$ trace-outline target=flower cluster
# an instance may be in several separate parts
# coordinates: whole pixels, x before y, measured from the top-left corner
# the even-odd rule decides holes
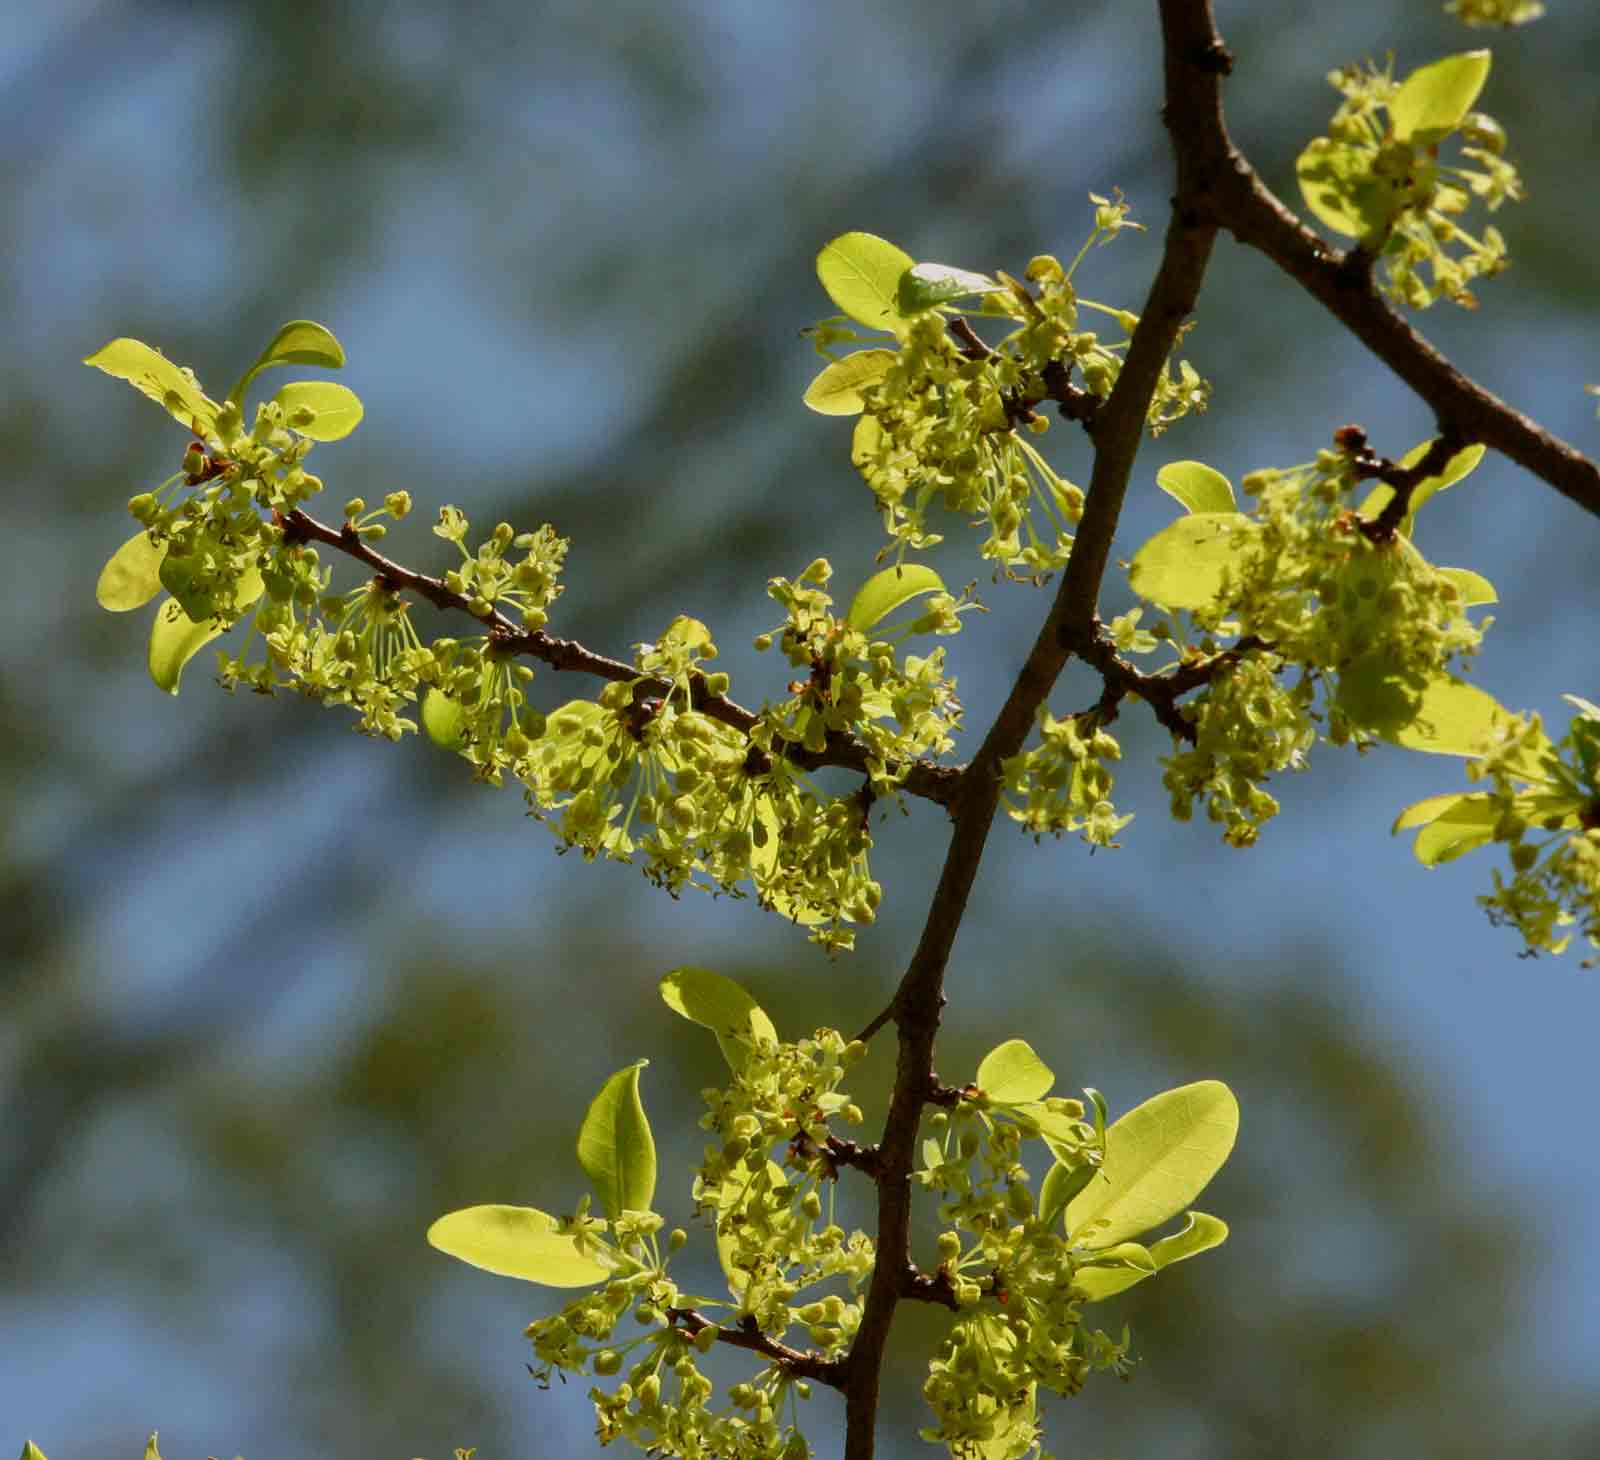
[[[1382,258],[1385,290],[1399,302],[1422,309],[1442,297],[1469,308],[1477,303],[1467,285],[1476,278],[1492,276],[1509,266],[1503,236],[1491,225],[1475,238],[1458,221],[1476,197],[1491,211],[1523,196],[1518,173],[1504,157],[1504,130],[1489,115],[1468,111],[1489,71],[1488,52],[1472,52],[1438,61],[1397,82],[1390,67],[1347,65],[1327,78],[1344,98],[1332,119],[1327,136],[1314,139],[1296,164],[1303,195],[1312,213],[1335,230],[1356,237],[1364,251]],[[1463,162],[1449,167],[1439,161],[1439,143],[1459,131]]]
[[[1138,315],[1079,297],[1071,276],[1091,247],[1136,227],[1123,200],[1096,197],[1095,229],[1069,266],[1046,254],[1031,260],[1023,281],[998,271],[993,278],[937,265],[916,265],[892,246],[866,235],[845,235],[826,248],[818,272],[849,315],[893,334],[896,349],[865,349],[833,361],[806,395],[813,408],[836,414],[861,413],[852,441],[852,460],[870,487],[892,543],[885,553],[930,547],[943,539],[929,521],[935,506],[987,526],[980,553],[1008,576],[1039,578],[1066,565],[1084,493],[1055,470],[1017,428],[1039,435],[1050,423],[1033,408],[1053,398],[1085,415],[1114,388]],[[1147,416],[1153,432],[1206,405],[1210,388],[1186,361],[1163,372]],[[863,309],[848,281],[880,270],[884,292],[899,302],[892,320]],[[962,313],[978,320],[1006,320],[1012,327],[992,345],[982,340]],[[1123,334],[1110,342],[1081,324],[1084,310],[1106,315]],[[815,331],[820,346],[856,334],[824,324]],[[959,312],[948,300],[980,294],[981,305]],[[830,253],[849,263],[842,278],[829,273]]]
[[[773,578],[767,591],[786,611],[786,622],[755,640],[762,652],[776,644],[790,664],[805,676],[790,683],[791,698],[767,707],[751,738],[755,744],[774,754],[789,744],[817,754],[824,749],[830,734],[854,735],[867,746],[872,795],[893,793],[916,758],[949,752],[962,722],[954,678],[946,676],[944,649],[897,659],[893,639],[924,633],[947,635],[960,631],[960,615],[974,605],[945,592],[934,593],[920,614],[899,633],[875,638],[849,620],[834,617],[832,597],[824,590],[834,571],[826,559],[815,560],[797,580]]]
[[[1078,831],[1089,846],[1117,847],[1116,834],[1133,819],[1130,815],[1118,815],[1110,799],[1114,779],[1107,763],[1121,759],[1121,746],[1093,712],[1056,718],[1041,706],[1038,745],[1002,763],[1003,795],[1009,815],[1037,839]]]

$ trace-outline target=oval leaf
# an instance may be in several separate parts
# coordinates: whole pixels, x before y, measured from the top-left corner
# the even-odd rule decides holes
[[[1183,1211],[1223,1164],[1234,1145],[1238,1126],[1238,1104],[1230,1089],[1219,1081],[1208,1079],[1162,1093],[1125,1114],[1107,1129],[1105,1158],[1099,1176],[1067,1206],[1066,1229],[1074,1241],[1093,1250],[1114,1246],[1154,1227]]]
[[[506,1205],[479,1205],[449,1213],[432,1223],[426,1238],[436,1249],[486,1271],[560,1288],[584,1287],[609,1279],[613,1267],[597,1259],[606,1249],[590,1239],[591,1252],[580,1252],[575,1234],[560,1232],[557,1219],[537,1209]]]
[[[866,232],[849,232],[834,239],[822,249],[817,258],[817,275],[823,287],[844,315],[872,328],[905,334],[910,324],[900,315],[896,301],[899,280],[915,261],[892,243]]]
[[[1199,512],[1177,520],[1148,540],[1133,557],[1129,577],[1130,584],[1142,597],[1168,608],[1201,609],[1213,604],[1230,570],[1237,574],[1243,555],[1255,544],[1260,528],[1248,516],[1234,512]]]
[[[1173,497],[1191,513],[1234,513],[1238,508],[1229,478],[1207,465],[1197,461],[1177,461],[1159,469],[1156,480],[1159,487]]]
[[[166,549],[164,545],[153,544],[146,532],[140,531],[120,547],[106,563],[97,581],[96,598],[101,607],[114,612],[122,612],[140,607],[151,600],[161,589],[160,570]]]
[[[345,354],[339,342],[330,330],[318,323],[308,320],[294,320],[283,324],[257,361],[255,368],[259,369],[274,365],[293,363],[341,369],[346,362]]]
[[[1005,286],[982,274],[936,263],[918,263],[902,274],[897,283],[896,302],[899,313],[910,316],[956,299],[975,295],[1007,292]]]
[[[179,367],[153,348],[135,339],[120,336],[86,359],[84,363],[128,382],[141,392],[167,409],[171,415],[188,429],[198,428],[208,438],[215,438],[217,404],[206,397],[196,382]]]
[[[1489,74],[1492,53],[1485,49],[1451,55],[1412,72],[1387,103],[1394,139],[1420,146],[1431,146],[1456,130],[1475,103]]]
[[[1086,1162],[1076,1166],[1065,1165],[1058,1159],[1051,1167],[1041,1184],[1038,1201],[1038,1220],[1048,1224],[1063,1211],[1074,1197],[1085,1188],[1097,1173],[1098,1167]]]
[[[169,597],[158,607],[149,640],[147,662],[151,677],[158,687],[176,697],[183,668],[199,649],[232,627],[214,619],[197,623],[187,617],[177,600]],[[243,610],[259,598],[264,588],[259,570],[252,566],[240,576],[236,599],[239,609]]]
[[[981,1092],[992,1100],[1007,1103],[1020,1103],[1041,1100],[1048,1094],[1054,1083],[1054,1074],[1042,1061],[1027,1042],[1021,1039],[1011,1039],[996,1047],[987,1054],[978,1067],[976,1083]]]
[[[868,349],[854,352],[832,362],[821,371],[805,392],[803,400],[808,407],[821,414],[842,416],[858,414],[865,406],[859,392],[862,387],[876,383],[883,378],[896,359],[895,352],[885,349]]]
[[[1466,608],[1498,603],[1497,591],[1490,581],[1469,569],[1444,567],[1435,570],[1455,584],[1461,596],[1461,607]]]
[[[646,1212],[651,1209],[657,1173],[655,1145],[639,1092],[639,1073],[649,1062],[641,1060],[610,1077],[592,1102],[580,1130],[577,1146],[579,1161],[595,1188],[607,1217],[615,1222],[624,1211]]]
[[[732,1070],[738,1072],[745,1064],[748,1050],[761,1043],[776,1044],[779,1038],[771,1019],[742,986],[730,979],[707,969],[686,966],[672,971],[661,979],[659,987],[664,1002],[681,1016],[713,1031]]]
[[[854,596],[846,620],[852,628],[867,632],[895,610],[911,599],[926,593],[944,591],[944,585],[936,572],[923,564],[904,564],[879,571],[868,580]]]
[[[1443,671],[1420,683],[1396,671],[1386,657],[1373,653],[1340,673],[1337,703],[1358,724],[1403,747],[1422,752],[1473,757],[1483,754],[1510,716],[1492,695]]]
[[[420,711],[421,725],[432,742],[443,749],[454,751],[461,749],[465,743],[464,728],[468,713],[460,701],[446,694],[435,686],[430,686],[423,699]]]
[[[283,386],[272,399],[284,408],[291,430],[317,441],[334,441],[349,435],[363,418],[364,407],[353,391],[338,383],[321,381],[299,381]],[[313,412],[314,416],[307,424],[296,424],[294,415],[303,408]]]
[[[1333,231],[1360,239],[1377,237],[1388,229],[1395,198],[1393,189],[1379,181],[1372,172],[1377,150],[1318,137],[1313,139],[1296,161],[1296,172],[1305,204],[1318,220]]]

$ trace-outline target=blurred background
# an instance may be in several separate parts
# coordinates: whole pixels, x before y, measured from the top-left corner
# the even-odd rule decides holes
[[[669,901],[629,869],[560,860],[513,790],[492,792],[428,744],[376,745],[301,700],[225,696],[197,658],[174,702],[144,675],[148,611],[112,618],[94,605],[96,573],[133,529],[122,504],[175,471],[184,439],[145,399],[77,362],[114,335],[145,338],[221,391],[285,318],[314,317],[337,331],[368,418],[351,440],[316,451],[328,507],[406,486],[422,509],[387,544],[401,560],[437,571],[449,557],[426,523],[449,500],[482,524],[552,522],[574,542],[555,630],[620,657],[683,611],[710,623],[745,704],[781,692],[781,668],[749,646],[778,616],[763,587],[825,552],[847,596],[880,542],[843,424],[799,405],[818,360],[798,331],[831,310],[812,273],[819,245],[848,228],[882,233],[919,258],[1019,272],[1035,251],[1072,255],[1091,226],[1087,193],[1121,186],[1152,230],[1096,252],[1077,279],[1088,296],[1137,309],[1156,263],[1169,190],[1153,6],[904,0],[781,6],[698,0],[133,4],[11,5],[0,48],[1,429],[14,513],[0,544],[4,839],[0,844],[0,1447],[31,1436],[52,1459],[133,1457],[157,1427],[167,1456],[434,1456],[471,1444],[485,1460],[593,1454],[593,1417],[579,1385],[539,1392],[520,1331],[550,1296],[452,1263],[422,1241],[434,1215],[481,1200],[570,1208],[584,1185],[571,1148],[582,1107],[609,1072],[643,1055],[670,1219],[690,1216],[673,1167],[698,1149],[698,1092],[719,1070],[717,1050],[658,1003],[658,976],[689,962],[745,979],[786,1031],[859,1026],[883,1004],[914,941],[945,839],[938,811],[919,804],[878,827],[884,916],[836,966],[751,902]],[[1201,1204],[1233,1224],[1228,1246],[1106,1307],[1107,1325],[1132,1322],[1143,1364],[1128,1387],[1105,1378],[1047,1413],[1050,1449],[1062,1459],[1600,1455],[1600,1168],[1590,1118],[1597,980],[1570,958],[1526,963],[1476,909],[1486,854],[1428,874],[1387,828],[1402,804],[1464,783],[1453,760],[1333,752],[1274,788],[1286,808],[1252,853],[1165,818],[1155,728],[1130,706],[1117,799],[1139,814],[1115,854],[997,833],[954,959],[941,1073],[960,1081],[997,1040],[1025,1032],[1070,1090],[1094,1083],[1119,1112],[1175,1082],[1223,1077],[1244,1107],[1239,1150]],[[1593,453],[1600,210],[1592,179],[1600,9],[1554,0],[1544,23],[1499,37],[1484,107],[1507,124],[1532,200],[1499,215],[1516,263],[1472,316],[1440,305],[1419,322],[1469,373]],[[1230,474],[1305,460],[1348,420],[1394,456],[1429,434],[1428,413],[1285,280],[1223,238],[1186,352],[1215,384],[1214,409],[1144,448],[1119,544],[1125,556],[1175,511],[1152,478],[1164,461],[1198,456]],[[1488,574],[1503,600],[1476,675],[1502,700],[1564,722],[1562,690],[1595,695],[1596,521],[1493,457],[1423,518],[1428,556]],[[1284,9],[1243,0],[1218,7],[1238,64],[1227,98],[1234,136],[1292,202],[1292,159],[1334,107],[1325,71],[1393,48],[1400,71],[1481,42],[1426,0]],[[983,580],[990,609],[950,649],[974,731],[986,725],[1047,599]],[[902,1311],[884,1453],[921,1454],[918,1364],[938,1316]],[[1087,480],[1084,440],[1059,422],[1046,443],[1066,476]],[[974,575],[960,523],[935,562],[955,584]],[[838,1407],[817,1397],[810,1438],[835,1455]],[[533,688],[546,707],[595,688],[544,672]],[[873,1120],[889,1062],[876,1050],[860,1086]],[[1069,674],[1051,705],[1080,709],[1094,689]]]

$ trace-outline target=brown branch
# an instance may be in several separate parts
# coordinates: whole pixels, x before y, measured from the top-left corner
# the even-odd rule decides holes
[[[1462,373],[1376,292],[1371,279],[1373,258],[1358,248],[1343,252],[1328,245],[1274,195],[1229,137],[1221,108],[1220,76],[1191,66],[1187,80],[1197,94],[1184,100],[1184,114],[1192,124],[1172,131],[1181,173],[1193,179],[1188,202],[1200,217],[1261,252],[1312,295],[1434,410],[1441,434],[1452,435],[1463,444],[1482,442],[1524,467],[1591,514],[1600,515],[1600,467]],[[1164,34],[1189,54],[1226,54],[1208,0],[1159,0]]]
[[[1135,697],[1147,703],[1158,722],[1176,737],[1195,743],[1196,730],[1176,702],[1184,695],[1211,682],[1217,674],[1236,665],[1246,654],[1271,647],[1256,635],[1246,635],[1227,650],[1205,657],[1186,661],[1169,670],[1153,674],[1144,673],[1117,652],[1115,645],[1097,617],[1086,631],[1080,631],[1067,646],[1101,675],[1106,689],[1092,712],[1100,715],[1106,724],[1116,717],[1122,698]]]
[[[442,611],[465,613],[481,625],[502,652],[534,658],[558,671],[582,673],[613,682],[641,681],[638,668],[592,651],[575,641],[524,628],[497,609],[485,618],[471,613],[467,596],[452,591],[442,579],[415,572],[379,553],[348,524],[336,529],[295,508],[277,519],[287,542],[320,542],[360,562],[395,591],[413,593]],[[787,747],[784,757],[807,771],[828,765],[868,775],[868,748],[852,736],[830,733],[823,752],[810,752],[799,746]],[[902,788],[908,793],[947,807],[954,800],[963,768],[918,761],[910,767]],[[707,693],[702,675],[691,680],[691,698],[696,709],[748,737],[760,716],[728,698]],[[643,676],[639,694],[665,696],[673,688],[664,680]]]
[[[1378,456],[1369,446],[1365,432],[1358,425],[1342,427],[1335,435],[1335,444],[1348,455],[1359,479],[1376,478],[1392,488],[1393,494],[1376,518],[1359,522],[1360,531],[1373,543],[1385,543],[1393,540],[1410,509],[1413,492],[1425,479],[1442,473],[1452,458],[1468,444],[1448,431],[1432,441],[1423,456],[1412,467],[1405,467],[1388,458]]]
[[[903,1296],[909,1268],[910,1180],[922,1108],[941,1088],[934,1073],[933,1052],[944,1001],[944,976],[998,805],[1002,762],[1019,751],[1074,644],[1094,621],[1098,594],[1147,412],[1184,320],[1194,306],[1216,231],[1214,224],[1197,217],[1186,198],[1195,181],[1180,163],[1177,195],[1165,242],[1163,259],[1112,394],[1095,413],[1089,428],[1095,449],[1095,464],[1076,541],[1053,605],[1003,706],[964,775],[951,808],[954,823],[947,855],[920,940],[892,1004],[899,1042],[896,1078],[882,1138],[876,1263],[848,1363],[845,1460],[868,1460],[872,1454],[881,1369],[896,1306]],[[1166,59],[1169,128],[1176,132],[1193,123],[1183,98],[1201,95],[1184,73],[1216,63],[1216,57],[1172,46],[1170,35]]]
[[[770,1360],[795,1377],[814,1381],[836,1388],[842,1387],[843,1361],[812,1352],[799,1350],[768,1337],[753,1327],[719,1325],[706,1318],[695,1309],[673,1307],[665,1310],[672,1323],[692,1338],[706,1329],[716,1327],[718,1342],[756,1353]]]

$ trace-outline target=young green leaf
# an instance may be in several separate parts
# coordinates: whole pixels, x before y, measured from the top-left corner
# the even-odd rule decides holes
[[[1463,568],[1442,567],[1435,570],[1456,585],[1461,597],[1461,607],[1467,608],[1498,603],[1497,592],[1490,581],[1473,571]]]
[[[97,581],[96,598],[101,607],[114,612],[124,612],[140,607],[151,600],[161,589],[160,571],[166,548],[152,543],[147,533],[141,530],[121,546],[106,563]]]
[[[284,386],[272,397],[284,410],[290,426],[296,432],[313,440],[326,442],[340,439],[350,434],[363,418],[364,408],[357,394],[339,383],[322,381],[299,381]],[[303,412],[310,414],[303,422],[296,419]]]
[[[854,596],[847,614],[847,621],[851,627],[864,632],[869,631],[891,613],[913,598],[926,593],[944,591],[944,585],[937,573],[925,565],[912,563],[883,569],[867,580]]]
[[[273,339],[234,387],[228,398],[242,406],[247,388],[257,374],[269,367],[291,364],[301,364],[333,369],[342,368],[346,358],[342,347],[332,332],[316,322],[307,320],[292,320],[280,327]]]
[[[659,987],[664,1003],[683,1017],[713,1031],[729,1065],[735,1073],[743,1069],[749,1049],[761,1043],[775,1044],[779,1041],[774,1024],[753,998],[736,982],[710,970],[684,966],[662,977]]]
[[[1405,748],[1430,753],[1475,757],[1484,754],[1497,731],[1510,719],[1509,714],[1494,698],[1479,688],[1441,670],[1420,684],[1400,672],[1381,654],[1368,654],[1340,674],[1336,701],[1354,722]]]
[[[1054,1074],[1042,1061],[1027,1042],[1019,1038],[1009,1040],[989,1051],[978,1067],[976,1083],[980,1091],[992,1100],[1007,1103],[1020,1103],[1041,1100],[1048,1094],[1054,1083]]]
[[[902,335],[909,330],[909,322],[900,315],[897,304],[898,279],[915,263],[904,251],[876,235],[854,231],[835,238],[820,251],[817,261],[818,280],[841,311],[861,324]]]
[[[1168,608],[1202,609],[1212,605],[1230,569],[1236,574],[1243,556],[1253,547],[1259,535],[1260,527],[1245,515],[1235,512],[1200,512],[1178,519],[1146,541],[1133,558],[1128,579],[1139,596]]]
[[[910,316],[963,297],[1008,292],[1006,286],[982,274],[936,263],[917,263],[900,275],[896,288],[896,303],[900,315]]]
[[[1380,239],[1389,229],[1396,203],[1395,188],[1375,176],[1373,167],[1377,154],[1375,149],[1319,137],[1313,139],[1296,160],[1296,172],[1303,198],[1309,210],[1330,230],[1366,241]]]
[[[1233,1149],[1238,1127],[1238,1104],[1228,1086],[1210,1079],[1161,1093],[1127,1113],[1107,1129],[1105,1158],[1099,1176],[1067,1206],[1066,1230],[1074,1242],[1096,1251],[1130,1239],[1177,1215],[1207,1184]]]
[[[1456,130],[1476,102],[1489,73],[1492,53],[1485,49],[1451,55],[1413,71],[1388,101],[1388,111],[1395,140],[1423,147],[1432,146]]]
[[[649,1061],[641,1060],[608,1078],[591,1104],[581,1128],[577,1145],[579,1161],[595,1188],[607,1217],[614,1221],[625,1211],[650,1211],[657,1175],[656,1156],[653,1138],[639,1092],[639,1072]]]
[[[193,621],[184,612],[180,603],[175,598],[169,598],[158,607],[149,640],[147,663],[152,679],[158,687],[175,696],[178,692],[180,676],[187,662],[203,647],[231,627],[216,620]],[[252,566],[241,575],[236,592],[236,603],[242,611],[259,598],[264,588],[259,570]]]
[[[804,394],[803,401],[812,410],[822,414],[845,416],[858,414],[865,406],[859,390],[881,380],[896,360],[895,351],[874,348],[856,351],[828,364],[813,381]]]
[[[1229,478],[1207,465],[1197,461],[1178,461],[1167,464],[1158,471],[1156,479],[1159,487],[1177,500],[1190,513],[1236,513],[1237,504]]]
[[[46,1460],[45,1456],[31,1440],[26,1440],[21,1453],[20,1460]]]
[[[1038,1201],[1038,1220],[1047,1223],[1052,1222],[1067,1206],[1073,1198],[1087,1186],[1097,1173],[1099,1167],[1087,1162],[1074,1166],[1065,1165],[1058,1159],[1046,1174],[1041,1184]]]
[[[160,404],[187,429],[197,430],[208,439],[215,438],[218,404],[206,397],[192,376],[151,347],[135,339],[119,336],[83,362],[130,383],[143,394]]]
[[[434,744],[445,750],[454,751],[461,749],[465,743],[464,729],[467,718],[466,708],[458,699],[446,694],[435,686],[429,686],[422,702],[420,713],[422,728]]]
[[[436,1249],[489,1272],[559,1288],[585,1287],[608,1279],[614,1265],[600,1259],[611,1251],[607,1245],[591,1237],[580,1252],[576,1234],[562,1232],[557,1219],[537,1209],[491,1203],[458,1210],[438,1218],[428,1230],[427,1241]]]
[[[161,1460],[158,1445],[158,1432],[152,1432],[147,1442],[143,1460]]]
[[[1113,1268],[1097,1266],[1080,1268],[1074,1276],[1073,1286],[1090,1302],[1101,1301],[1138,1283],[1155,1271],[1219,1245],[1229,1234],[1225,1223],[1204,1213],[1187,1212],[1185,1226],[1178,1232],[1149,1244],[1146,1253],[1155,1266],[1149,1271],[1132,1266]]]

